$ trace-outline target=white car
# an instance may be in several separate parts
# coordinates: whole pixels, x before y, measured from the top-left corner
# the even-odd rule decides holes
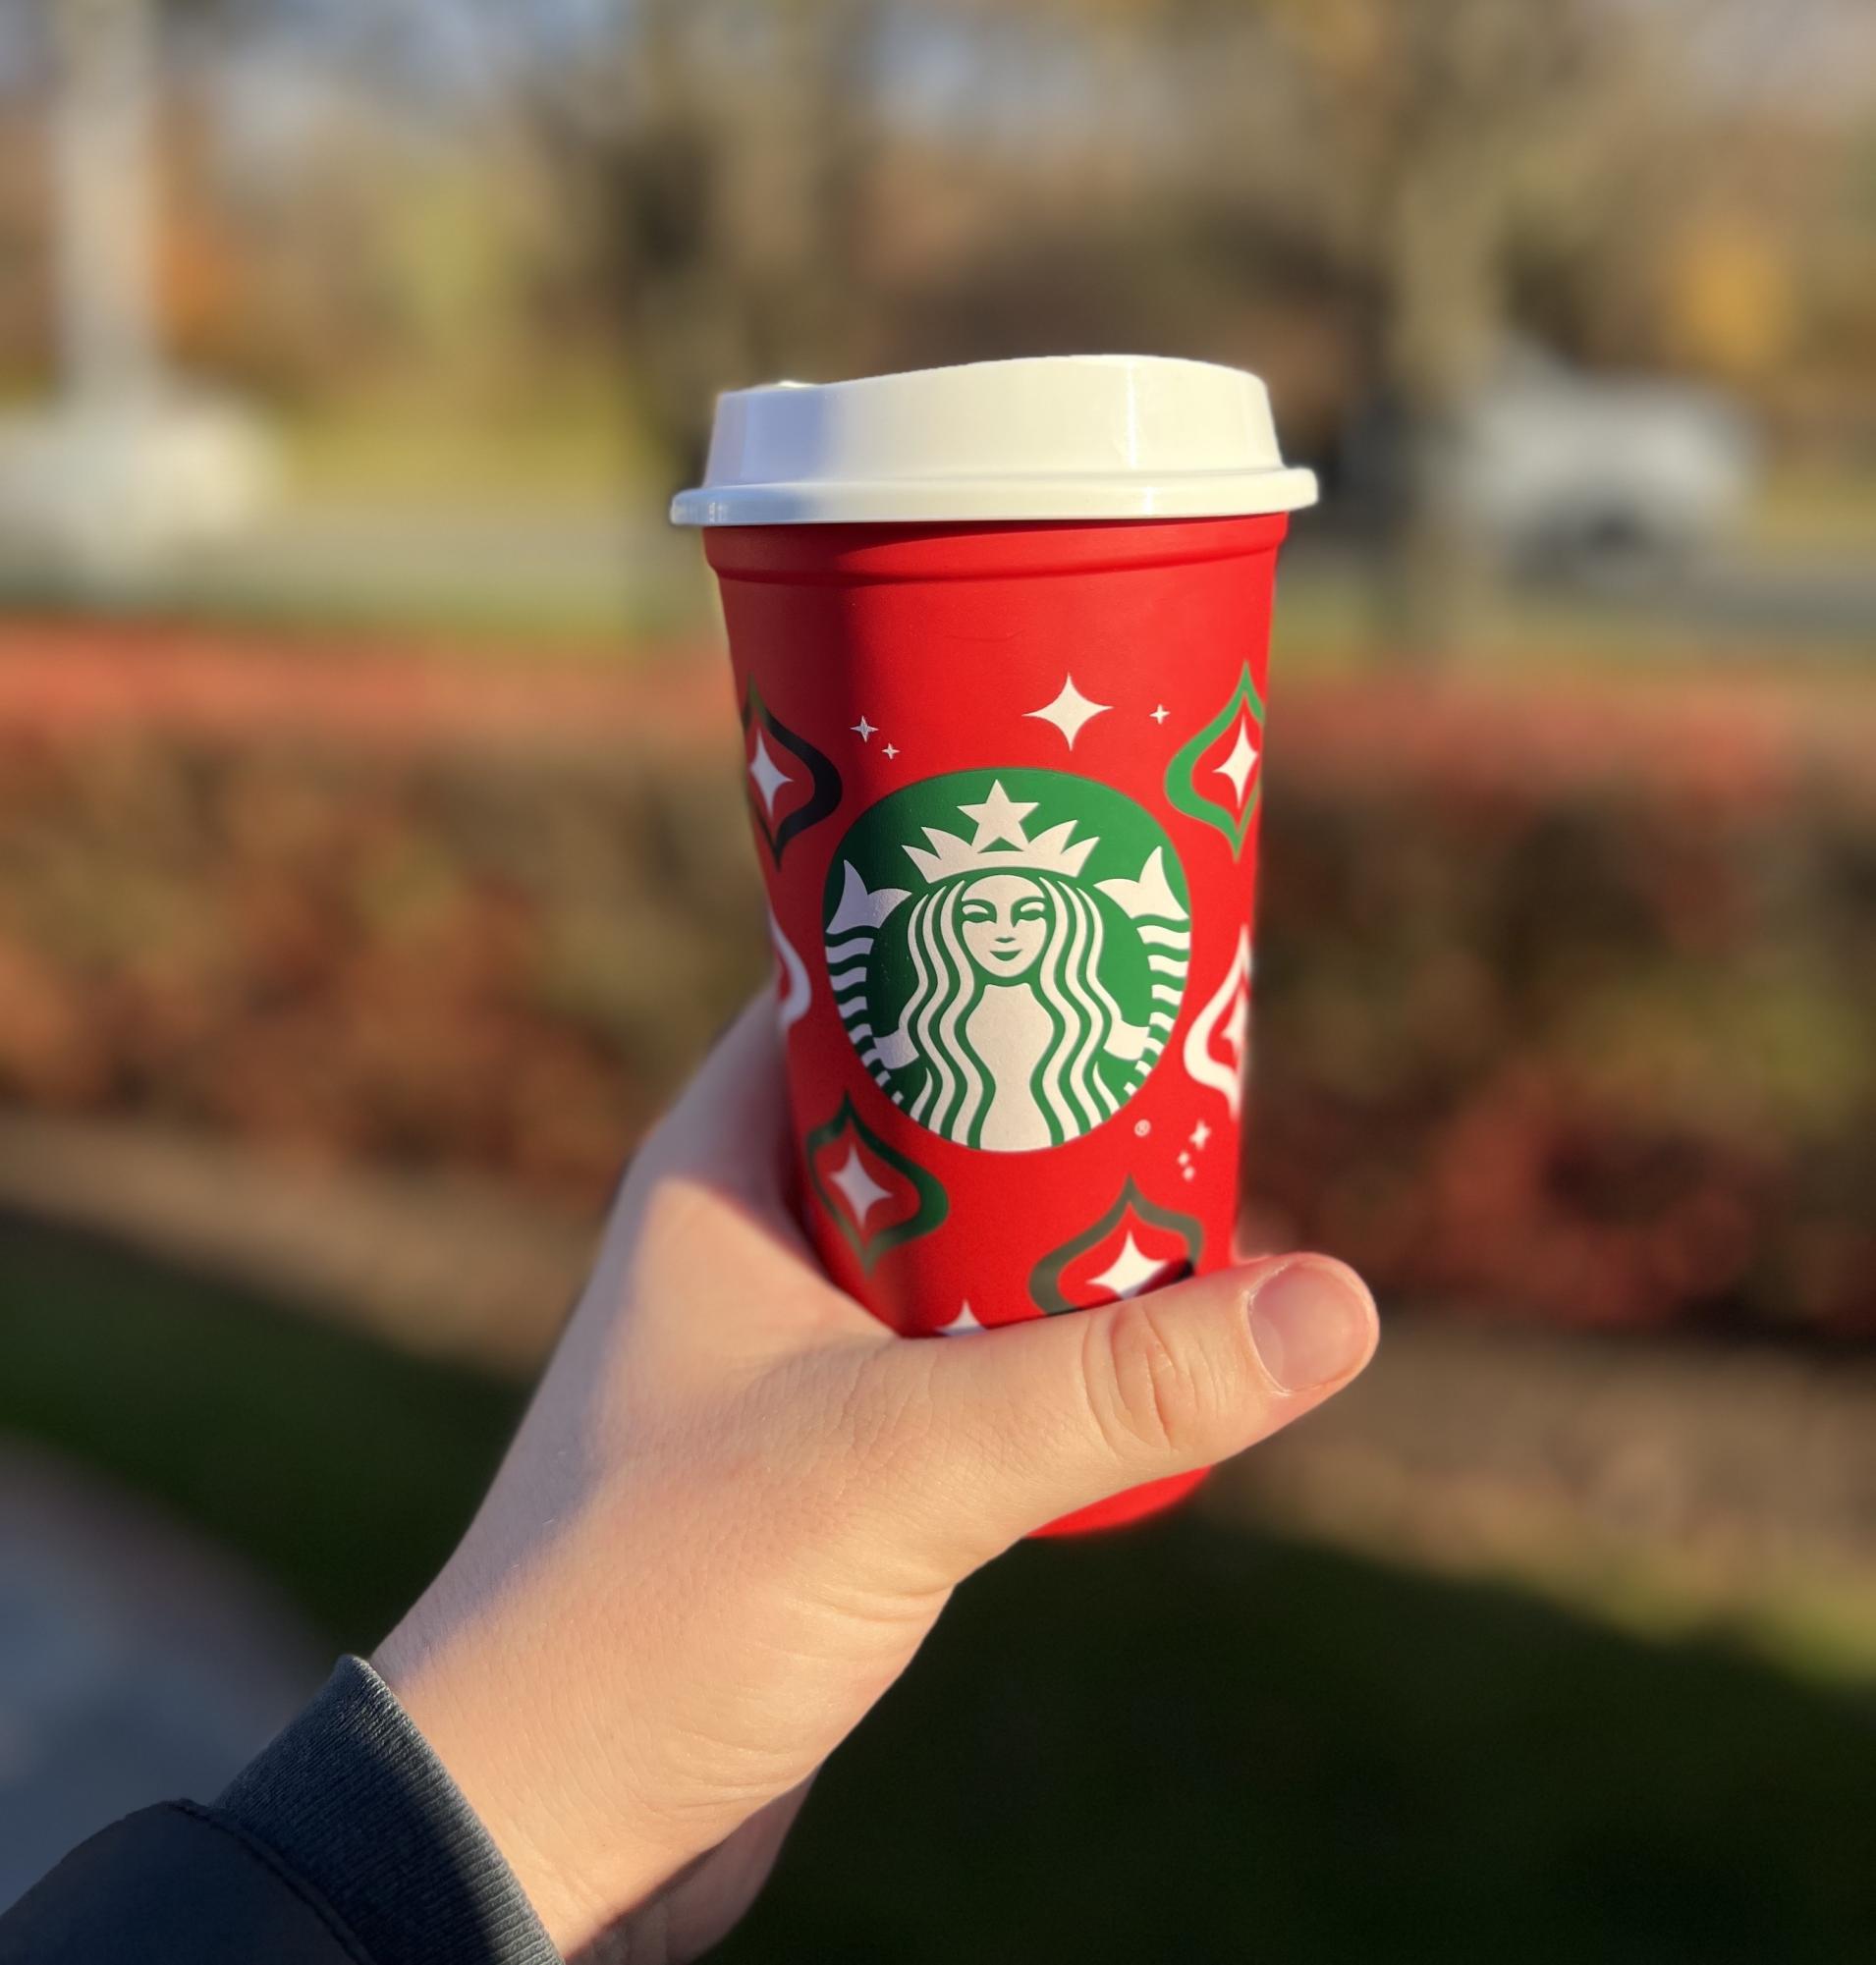
[[[218,395],[173,388],[127,395],[123,402],[59,402],[0,418],[0,566],[65,570],[105,576],[140,573],[182,548],[238,535],[273,499],[279,474],[273,446],[266,428],[242,406]]]
[[[1759,478],[1758,447],[1745,416],[1720,392],[1686,382],[1579,370],[1527,344],[1517,344],[1475,394],[1459,421],[1451,463],[1454,495],[1479,535],[1511,566],[1606,577],[1674,564],[1720,538],[1744,511]],[[1385,427],[1358,436],[1350,462],[1357,481],[1384,494],[1396,463]]]

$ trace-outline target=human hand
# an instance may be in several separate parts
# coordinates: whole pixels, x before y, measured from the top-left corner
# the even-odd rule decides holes
[[[637,1157],[611,1219],[593,1274],[484,1505],[438,1580],[383,1645],[374,1661],[490,1830],[563,1953],[594,1959],[690,1959],[721,1938],[758,1890],[815,1770],[906,1666],[959,1581],[1030,1530],[1117,1491],[1227,1458],[1309,1410],[1356,1376],[1377,1341],[1373,1303],[1352,1272],[1322,1256],[1271,1257],[1105,1307],[955,1339],[901,1340],[823,1277],[789,1211],[784,1087],[769,1003],[751,1005]]]

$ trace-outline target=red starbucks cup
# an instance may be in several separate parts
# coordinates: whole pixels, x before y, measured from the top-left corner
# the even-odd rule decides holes
[[[811,387],[785,383],[721,398],[705,484],[674,501],[674,520],[701,525],[722,594],[744,734],[749,809],[767,888],[806,1226],[830,1276],[902,1336],[948,1339],[1134,1295],[1233,1259],[1273,573],[1289,512],[1314,501],[1313,476],[1282,465],[1263,384],[1247,373],[1198,362],[1103,355],[996,362]],[[1134,1490],[1054,1524],[1056,1532],[1116,1524],[1156,1510],[1198,1485],[1198,1474]]]

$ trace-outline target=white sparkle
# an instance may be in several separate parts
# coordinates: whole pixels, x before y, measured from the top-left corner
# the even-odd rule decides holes
[[[1183,1150],[1178,1157],[1178,1164],[1183,1167],[1188,1165],[1190,1158],[1189,1151]]]
[[[768,816],[773,819],[776,796],[782,787],[795,782],[792,776],[778,766],[766,745],[764,735],[758,728],[747,771],[756,785]]]
[[[1162,725],[1170,713],[1164,704],[1160,704],[1149,714],[1152,720]]]
[[[1110,1290],[1118,1298],[1131,1298],[1174,1266],[1171,1262],[1149,1256],[1141,1250],[1130,1228],[1120,1252],[1107,1270],[1090,1278],[1091,1283]]]
[[[860,719],[855,726],[850,727],[852,731],[860,736],[863,742],[868,741],[871,735],[876,734],[878,726],[872,726],[863,713]]]
[[[960,1311],[949,1323],[938,1328],[937,1334],[948,1337],[982,1333],[987,1329],[976,1318],[967,1300],[962,1303]]]
[[[1233,785],[1237,802],[1241,805],[1244,799],[1246,784],[1257,760],[1258,751],[1250,739],[1248,717],[1241,717],[1233,749],[1223,764],[1212,768],[1216,774],[1226,776]]]
[[[1066,676],[1063,687],[1054,700],[1045,707],[1024,714],[1053,723],[1064,736],[1071,751],[1077,735],[1089,720],[1107,711],[1111,706],[1098,703],[1084,696],[1076,686],[1071,676]]]
[[[1183,1178],[1188,1181],[1194,1178],[1195,1174],[1195,1169],[1188,1166],[1184,1170]]]
[[[958,809],[966,816],[975,821],[976,831],[970,845],[974,852],[993,841],[1005,841],[1019,847],[1027,846],[1029,843],[1021,822],[1037,808],[1034,802],[1018,802],[1010,799],[1000,782],[994,782],[986,798],[978,804],[961,804]]]
[[[860,1160],[857,1148],[850,1142],[847,1158],[840,1170],[830,1176],[831,1183],[840,1190],[859,1227],[863,1229],[867,1217],[878,1202],[889,1197],[890,1190],[873,1179]]]
[[[1213,1129],[1201,1119],[1195,1125],[1189,1137],[1190,1146],[1202,1150],[1208,1142]]]
[[[890,760],[896,758],[900,753],[899,748],[890,742],[883,747],[883,755]]]

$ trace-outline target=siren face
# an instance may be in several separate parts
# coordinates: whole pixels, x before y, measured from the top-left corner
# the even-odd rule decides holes
[[[973,960],[993,979],[1008,981],[1018,978],[1035,962],[1047,937],[1048,902],[1035,881],[1020,874],[998,874],[979,879],[966,890],[960,909],[963,939]]]

